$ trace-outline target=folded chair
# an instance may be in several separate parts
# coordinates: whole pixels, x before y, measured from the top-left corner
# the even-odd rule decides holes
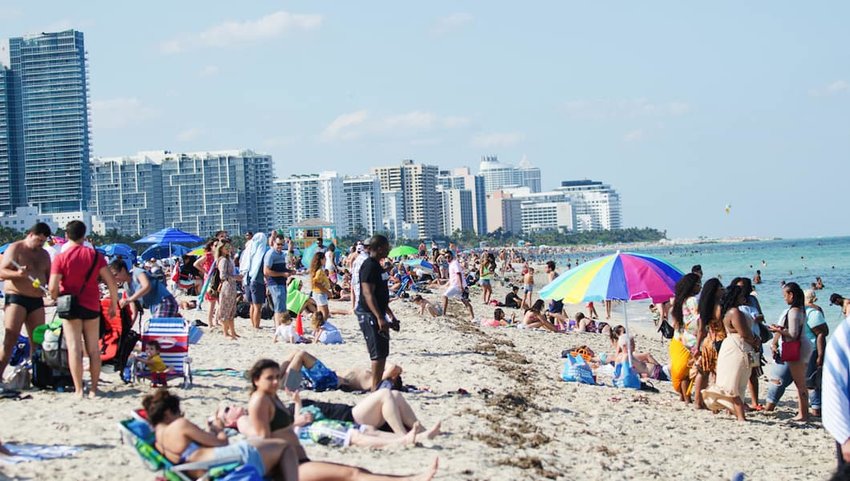
[[[161,348],[161,357],[163,361],[170,369],[166,374],[166,380],[181,379],[183,389],[189,389],[192,385],[191,359],[189,355],[189,333],[190,325],[188,321],[182,318],[152,318],[142,329],[141,338],[143,351],[148,343],[154,340],[158,342]],[[140,379],[150,379],[151,375],[144,363],[138,362],[133,364],[132,378],[136,380]]]

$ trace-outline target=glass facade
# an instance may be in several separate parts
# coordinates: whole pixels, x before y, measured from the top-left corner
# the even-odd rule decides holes
[[[23,164],[24,191],[18,194],[30,204],[40,208],[42,212],[49,213],[86,210],[90,195],[90,166],[88,79],[83,32],[69,30],[55,33],[43,33],[35,36],[11,38],[9,44],[12,77],[11,88],[8,97],[15,125],[20,131],[11,133],[18,144],[14,146],[12,166]]]
[[[7,83],[10,79],[10,72],[5,67],[0,67],[0,213],[12,214],[14,207],[12,191],[11,164],[12,159],[10,150],[9,111],[7,96]]]

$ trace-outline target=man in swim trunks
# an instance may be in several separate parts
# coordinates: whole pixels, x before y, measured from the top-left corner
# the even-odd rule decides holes
[[[299,369],[303,376],[313,384],[314,390],[320,391],[322,390],[337,389],[363,391],[370,390],[372,385],[372,373],[371,369],[353,368],[336,372],[327,367],[316,357],[305,351],[298,349],[287,356],[281,364],[281,377],[285,380],[288,370]],[[388,362],[385,366],[381,381],[381,385],[388,381],[390,385],[400,384],[401,367]]]
[[[43,297],[45,292],[37,285],[47,286],[51,265],[49,254],[43,247],[52,230],[47,224],[39,222],[30,228],[25,239],[12,243],[5,252],[0,263],[0,278],[6,281],[4,285],[5,303],[4,313],[5,335],[0,357],[0,380],[2,380],[2,374],[8,364],[22,327],[25,323],[30,337],[34,329],[45,322]],[[35,286],[30,276],[39,282]]]

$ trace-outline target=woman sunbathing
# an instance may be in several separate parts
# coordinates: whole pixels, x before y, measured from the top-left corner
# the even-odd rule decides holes
[[[558,332],[557,328],[552,323],[548,321],[542,313],[544,302],[542,299],[538,299],[530,308],[526,310],[523,320],[524,325],[530,328],[537,328],[541,327],[553,332]]]
[[[279,480],[294,481],[298,479],[298,454],[296,450],[297,441],[279,439],[255,439],[229,445],[225,432],[211,425],[212,432],[204,431],[183,417],[179,397],[162,389],[145,397],[142,404],[155,431],[155,446],[171,462],[181,464],[188,462],[200,462],[237,455],[241,458],[242,463],[252,466],[262,475],[268,475]],[[204,475],[202,471],[188,471],[189,475],[195,477]]]
[[[377,481],[397,479],[404,479],[412,481],[429,481],[436,473],[438,460],[436,459],[429,469],[419,475],[407,476],[378,475],[359,468],[334,463],[309,461],[293,429],[293,425],[307,425],[309,420],[308,415],[298,412],[295,416],[285,407],[276,394],[280,378],[280,369],[276,361],[265,359],[257,362],[249,372],[252,385],[252,393],[249,401],[247,422],[240,423],[240,431],[246,435],[264,438],[282,439],[295,445],[299,461],[298,475],[300,480],[370,480]]]
[[[637,352],[636,347],[635,338],[625,333],[625,329],[621,324],[610,330],[610,337],[613,348],[615,352],[615,358],[617,363],[625,362],[628,355],[627,341],[630,346],[632,356],[631,361],[632,366],[641,377],[647,377],[660,380],[666,380],[666,375],[663,374],[662,365],[648,352]]]
[[[290,370],[300,370],[303,376],[309,380],[314,390],[319,391],[337,389],[355,391],[370,391],[372,386],[372,373],[370,369],[354,368],[336,372],[331,370],[315,357],[304,350],[295,350],[285,358],[280,365],[283,376]],[[401,387],[401,379],[402,367],[388,362],[384,370],[382,382],[386,382],[395,387]]]

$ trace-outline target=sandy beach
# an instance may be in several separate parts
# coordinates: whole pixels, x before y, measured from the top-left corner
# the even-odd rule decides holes
[[[729,479],[740,470],[750,480],[826,479],[834,468],[834,443],[818,421],[800,425],[789,421],[795,415],[796,394],[789,388],[775,414],[749,413],[747,423],[738,423],[729,414],[694,410],[682,404],[667,382],[653,382],[659,393],[613,388],[609,376],[598,375],[599,387],[560,381],[563,349],[585,344],[598,352],[612,352],[607,336],[579,333],[557,334],[534,330],[482,327],[470,322],[460,303],[451,303],[448,317],[422,318],[412,304],[399,300],[392,305],[402,323],[401,333],[393,333],[390,361],[404,366],[404,383],[417,386],[426,392],[404,394],[425,426],[443,419],[443,435],[414,447],[379,450],[307,446],[310,458],[358,465],[376,472],[404,474],[422,471],[436,456],[441,460],[437,480],[624,479]],[[30,390],[31,400],[1,400],[0,436],[6,442],[73,445],[84,449],[70,458],[0,466],[0,479],[79,480],[154,479],[131,446],[121,444],[117,426],[150,390],[145,384],[125,385],[116,374],[106,373],[100,399],[76,401],[71,394]],[[354,315],[333,317],[346,342],[342,345],[292,345],[272,342],[273,321],[263,321],[263,329],[254,332],[246,319],[237,319],[238,342],[206,329],[203,339],[190,349],[194,369],[234,368],[243,371],[259,358],[281,359],[295,348],[306,348],[333,369],[368,365],[368,355]],[[184,398],[183,409],[190,419],[201,426],[219,404],[245,404],[248,398],[247,381],[239,376],[197,376],[192,390],[174,389]],[[646,303],[633,303],[627,307],[639,350],[647,350],[664,363],[668,361],[667,347],[651,326]],[[303,392],[303,398],[353,403],[362,395],[333,391],[321,393]],[[482,306],[480,289],[472,287],[471,294],[477,318],[492,318],[493,307]],[[206,311],[183,312],[188,319],[206,319]],[[622,307],[615,304],[612,324],[622,322]],[[505,288],[495,282],[493,298],[504,299]],[[345,309],[349,303],[331,301],[331,309]],[[566,306],[572,315],[580,306]],[[767,382],[760,382],[763,398]],[[425,296],[436,301],[438,292]],[[604,305],[596,307],[604,318]]]

